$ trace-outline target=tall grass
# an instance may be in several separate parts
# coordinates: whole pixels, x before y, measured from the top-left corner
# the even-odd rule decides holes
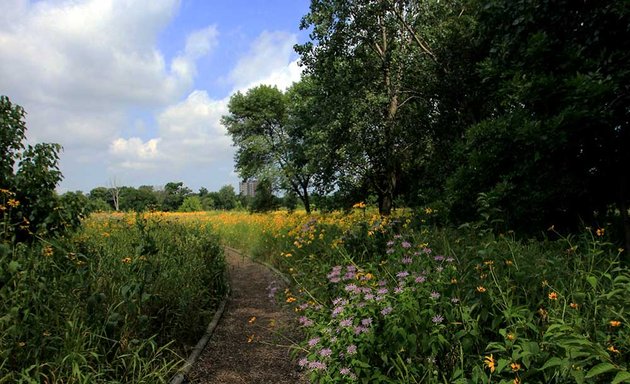
[[[60,239],[39,241],[30,245],[3,243],[0,247],[0,383],[165,383],[177,369],[188,349],[204,331],[218,301],[225,294],[224,261],[218,238],[202,223],[170,220],[160,215],[97,215],[87,220],[77,233]]]

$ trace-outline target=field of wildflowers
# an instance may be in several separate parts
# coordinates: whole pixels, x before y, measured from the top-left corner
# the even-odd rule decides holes
[[[12,243],[10,236],[13,224],[4,219],[0,255],[0,383],[153,383],[168,382],[207,325],[218,302],[226,292],[223,254],[218,239],[207,226],[190,216],[183,220],[159,214],[96,214],[86,220],[77,232],[53,239],[37,238],[31,243]]]
[[[629,361],[630,337],[628,309],[630,305],[630,273],[618,260],[623,250],[608,242],[604,228],[587,228],[580,235],[563,237],[549,229],[549,237],[556,240],[538,241],[515,240],[513,233],[495,234],[474,226],[460,229],[439,229],[428,224],[435,212],[429,208],[411,217],[404,215],[383,219],[358,206],[350,214],[312,215],[277,213],[269,215],[226,213],[210,215],[209,219],[233,246],[244,248],[278,267],[294,279],[294,288],[281,294],[281,299],[299,313],[299,323],[307,337],[295,350],[299,365],[308,371],[312,382],[327,383],[359,382],[369,383],[630,383]]]
[[[225,290],[220,242],[240,249],[282,270],[294,281],[291,289],[274,294],[298,314],[298,324],[306,338],[294,348],[296,360],[314,383],[630,383],[629,352],[630,273],[618,262],[623,250],[608,242],[606,228],[587,228],[579,235],[564,237],[549,228],[549,241],[517,240],[513,233],[496,234],[474,225],[454,230],[430,225],[436,213],[430,209],[383,218],[361,204],[351,212],[326,214],[219,212],[92,215],[77,233],[62,239],[12,247],[3,244],[0,294],[2,298],[0,382],[163,382],[177,367],[179,357],[201,332],[215,304]]]

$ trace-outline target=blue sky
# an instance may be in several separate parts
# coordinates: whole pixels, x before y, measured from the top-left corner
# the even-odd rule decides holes
[[[65,177],[58,190],[82,190],[86,192],[95,187],[111,184],[136,186],[145,185],[161,186],[171,181],[181,181],[194,190],[203,187],[216,191],[225,184],[237,185],[238,178],[233,169],[234,149],[218,119],[227,112],[227,103],[231,94],[259,84],[271,84],[283,88],[298,80],[301,72],[293,45],[308,40],[308,32],[298,30],[301,17],[308,12],[309,0],[47,0],[41,1],[3,0],[4,15],[0,15],[0,93],[8,96],[27,110],[27,134],[31,142],[56,142],[62,144],[61,169]]]

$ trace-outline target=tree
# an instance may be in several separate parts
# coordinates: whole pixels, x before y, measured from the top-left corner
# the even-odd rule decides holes
[[[421,13],[421,5],[414,1],[312,0],[310,13],[303,18],[302,28],[312,27],[311,38],[316,44],[309,42],[297,47],[307,72],[322,89],[330,119],[326,127],[329,152],[341,162],[327,167],[328,177],[336,180],[343,187],[361,185],[364,179],[378,196],[380,213],[387,215],[391,212],[401,177],[417,151],[427,151],[423,141],[427,127],[426,119],[432,105],[430,97],[419,92],[416,82],[436,60],[425,40],[412,28]]]
[[[203,211],[204,207],[202,205],[201,197],[194,195],[190,196],[186,196],[182,204],[179,208],[178,211],[183,212],[196,212]]]
[[[630,160],[629,106],[630,102],[630,41],[628,37],[629,9],[623,1],[599,2],[550,1],[538,0],[515,2],[504,0],[484,1],[478,12],[478,34],[485,40],[486,58],[479,63],[480,73],[490,92],[482,121],[469,127],[459,148],[460,165],[449,181],[453,212],[470,216],[470,207],[480,192],[494,199],[505,214],[505,219],[511,227],[528,231],[539,230],[553,224],[558,227],[573,228],[582,221],[592,222],[605,214],[609,206],[616,205],[625,224],[626,242],[630,247],[630,223],[628,219],[628,205],[630,201],[630,174],[626,171]]]
[[[304,126],[298,115],[291,116],[290,100],[297,100],[298,90],[288,92],[295,97],[285,95],[276,87],[262,85],[249,90],[244,94],[238,92],[231,97],[228,107],[230,113],[222,118],[222,123],[227,129],[237,149],[235,157],[237,170],[242,179],[248,179],[254,177],[261,179],[277,180],[279,186],[284,189],[296,193],[303,202],[306,211],[310,212],[309,190],[313,174],[309,161],[310,157],[306,155],[308,127]]]
[[[157,207],[157,198],[151,186],[140,186],[139,188],[127,187],[120,187],[119,190],[120,201],[119,206],[121,210],[140,212],[145,211]]]
[[[183,202],[186,196],[190,195],[193,192],[189,188],[184,186],[182,182],[170,182],[165,185],[163,192],[163,199],[161,203],[162,209],[164,211],[177,211]]]
[[[31,145],[24,145],[26,138],[25,111],[21,106],[13,104],[7,96],[0,96],[0,151],[3,155],[0,159],[0,206],[5,225],[3,232],[4,240],[23,241],[30,239],[35,235],[45,235],[57,233],[69,227],[74,222],[65,221],[62,215],[62,210],[55,192],[56,185],[61,181],[62,175],[58,167],[59,153],[62,147],[58,144],[42,143]]]
[[[256,193],[252,201],[250,208],[251,212],[268,212],[277,209],[279,205],[276,196],[273,195],[271,181],[264,179],[259,182],[259,183],[256,189]]]
[[[237,196],[235,192],[234,187],[230,185],[224,185],[213,197],[216,210],[217,209],[230,210],[234,209],[237,205]]]

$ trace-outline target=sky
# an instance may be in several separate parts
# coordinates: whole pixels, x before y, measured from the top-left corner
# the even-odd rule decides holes
[[[269,84],[284,89],[300,78],[301,70],[294,45],[308,40],[308,32],[299,30],[300,19],[308,12],[310,2],[305,0],[2,0],[3,10],[0,14],[0,92],[25,109],[28,143],[53,142],[63,145],[60,166],[64,178],[58,188],[59,192],[80,190],[86,192],[98,186],[162,186],[169,182],[180,182],[196,191],[202,186],[213,192],[225,185],[237,186],[239,179],[234,169],[234,148],[225,128],[220,123],[221,116],[228,113],[227,104],[232,94],[260,84]]]

